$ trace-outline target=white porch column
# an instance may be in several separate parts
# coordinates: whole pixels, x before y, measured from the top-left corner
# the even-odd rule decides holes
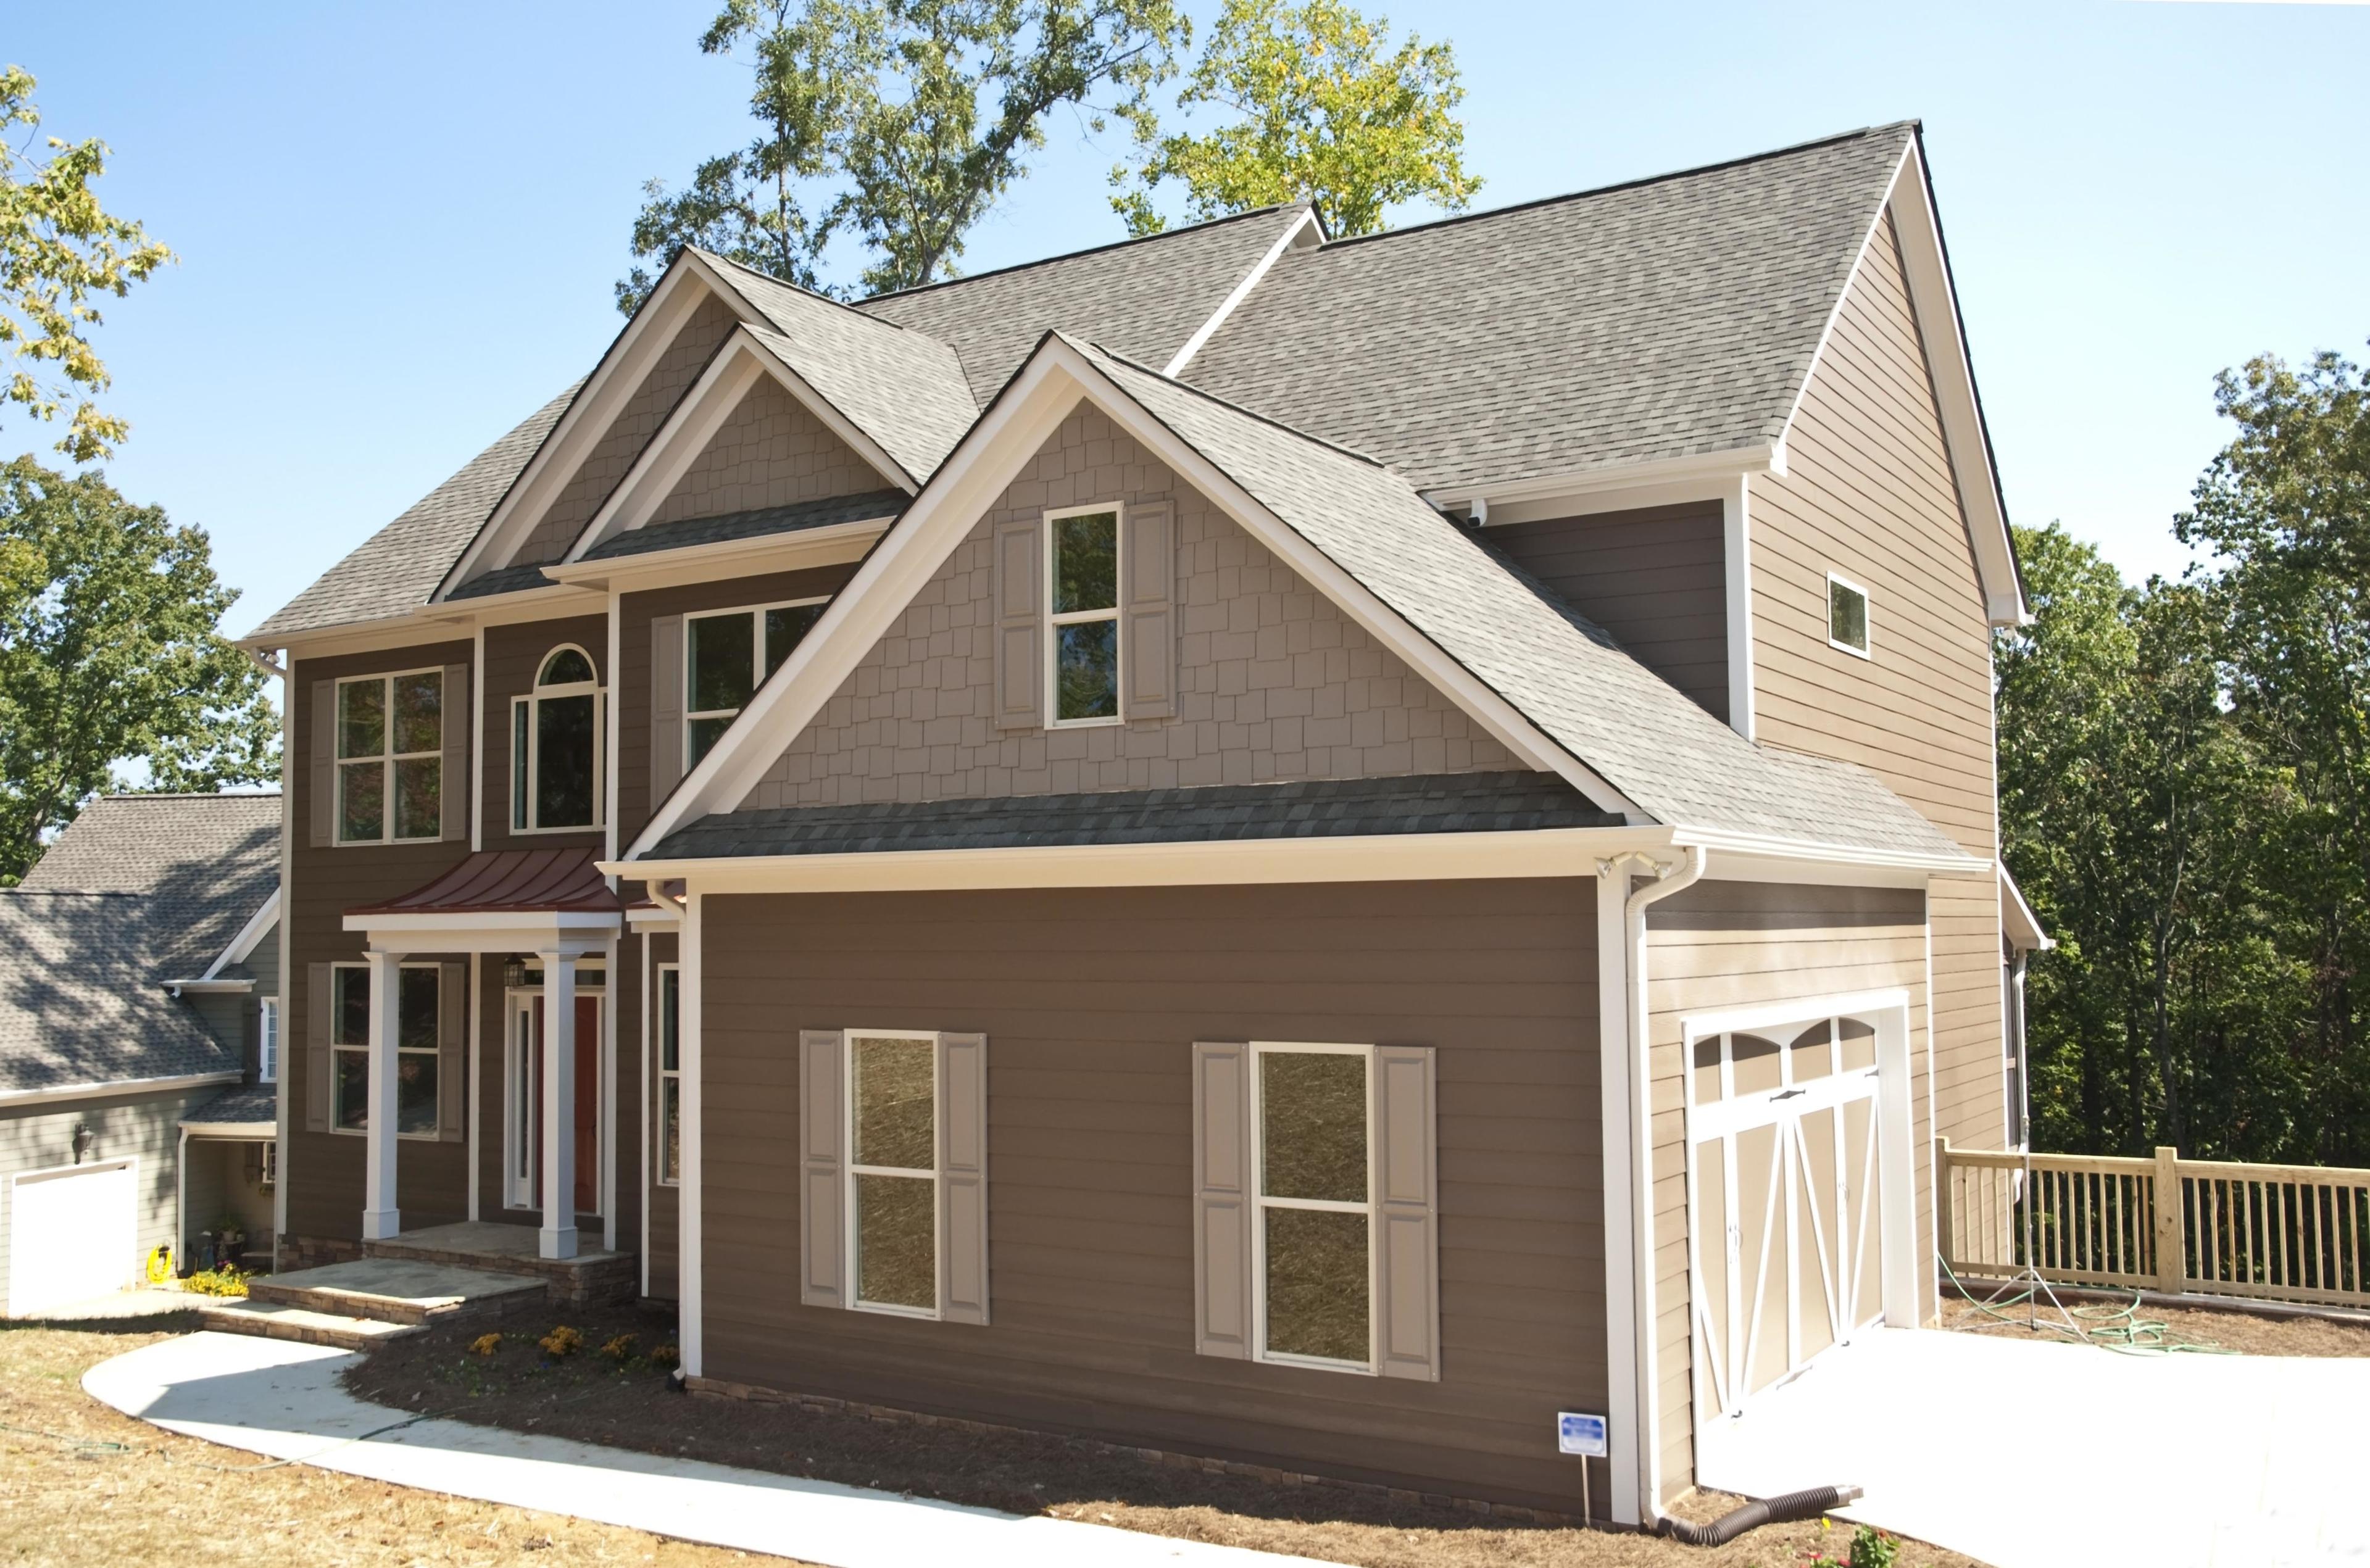
[[[575,955],[547,950],[538,955],[543,967],[543,1066],[541,1088],[542,1163],[542,1224],[538,1234],[539,1256],[548,1259],[572,1259],[578,1253],[573,1192],[575,1171]]]
[[[368,997],[365,1198],[362,1232],[365,1240],[392,1239],[401,1230],[397,1203],[397,1113],[399,1056],[400,955],[373,949],[367,952]]]

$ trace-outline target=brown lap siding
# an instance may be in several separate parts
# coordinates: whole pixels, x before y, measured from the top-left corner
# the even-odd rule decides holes
[[[1314,887],[740,897],[704,900],[705,1373],[714,1378],[1011,1422],[1542,1507],[1574,1508],[1580,1476],[1553,1448],[1554,1412],[1605,1403],[1601,1171],[1593,883],[1543,880]],[[1412,1043],[1437,1047],[1442,1381],[1384,1379],[1200,1356],[1193,1352],[1190,1046],[1196,1038]],[[988,1036],[992,1324],[976,1328],[801,1306],[797,1284],[798,1031],[853,1025],[983,1031]]]

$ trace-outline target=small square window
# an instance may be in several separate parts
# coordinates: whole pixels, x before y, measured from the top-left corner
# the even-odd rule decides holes
[[[1870,655],[1869,610],[1867,590],[1830,572],[1827,578],[1830,643],[1835,647],[1865,657]]]

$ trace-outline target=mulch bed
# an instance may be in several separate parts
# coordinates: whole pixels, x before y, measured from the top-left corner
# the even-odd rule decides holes
[[[2143,1343],[2161,1343],[2192,1351],[2222,1351],[2254,1356],[2290,1357],[2370,1357],[2370,1323],[2305,1314],[2275,1314],[2203,1307],[2171,1307],[2146,1300],[2135,1305],[2127,1318],[2120,1315],[2129,1298],[2115,1300],[2066,1297],[2065,1302],[2079,1322],[2117,1330],[2122,1323],[2161,1324],[2161,1333],[2141,1331],[2136,1337]],[[2021,1302],[1995,1309],[2014,1322],[2004,1324],[1973,1303],[1946,1295],[1943,1299],[1945,1327],[2018,1337],[2029,1334],[2027,1309]],[[2063,1322],[2043,1301],[2040,1311],[2043,1322]],[[2043,1329],[2042,1337],[2071,1342],[2068,1334]]]
[[[462,1421],[1006,1510],[1095,1522],[1152,1533],[1384,1568],[1478,1568],[1484,1563],[1541,1568],[1674,1568],[1678,1563],[1789,1568],[1848,1553],[1849,1528],[1808,1524],[1764,1528],[1720,1550],[1692,1549],[1634,1534],[1508,1522],[1358,1488],[1278,1485],[1250,1477],[1187,1470],[1052,1434],[972,1431],[800,1405],[687,1396],[668,1390],[666,1363],[647,1354],[674,1341],[672,1314],[633,1306],[568,1315],[584,1347],[562,1358],[545,1353],[536,1339],[559,1322],[514,1321],[491,1356],[471,1355],[469,1327],[441,1328],[375,1350],[346,1375],[356,1395],[404,1411],[434,1411]],[[1901,1568],[1973,1568],[1973,1558],[1906,1542]],[[1736,1500],[1702,1494],[1673,1510],[1693,1519],[1716,1517]],[[631,1334],[631,1351],[607,1357],[598,1348]]]

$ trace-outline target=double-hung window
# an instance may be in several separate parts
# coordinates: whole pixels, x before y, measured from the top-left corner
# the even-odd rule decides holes
[[[679,1185],[681,1178],[681,1149],[680,967],[672,964],[659,966],[656,974],[658,999],[657,1010],[659,1184]]]
[[[1119,723],[1121,716],[1121,513],[1116,506],[1106,506],[1047,513],[1049,699],[1047,711],[1054,726]]]
[[[1263,1359],[1365,1368],[1373,1361],[1373,1187],[1369,1077],[1371,1049],[1362,1046],[1260,1045],[1254,1091],[1257,1220],[1253,1234],[1260,1348]]]
[[[591,657],[572,644],[555,648],[540,665],[533,692],[512,700],[512,830],[523,833],[596,828],[603,820],[604,770],[603,763],[604,697]]]
[[[444,675],[441,668],[339,681],[336,691],[335,732],[337,842],[347,843],[436,840],[443,832],[441,792],[443,740]]]
[[[819,620],[829,600],[817,598],[685,617],[685,767],[695,766],[716,743],[765,679],[777,670]]]
[[[277,1082],[281,1035],[279,998],[267,996],[259,1001],[258,1024],[259,1042],[259,1080],[266,1083]]]
[[[936,1036],[850,1032],[847,1037],[848,1225],[855,1306],[878,1310],[935,1315],[938,1306],[938,1085]]]
[[[438,1087],[441,971],[437,964],[403,965],[398,969],[397,1130],[401,1136],[432,1138],[440,1131]],[[331,967],[331,1054],[333,1072],[332,1127],[340,1131],[367,1131],[370,969],[361,964],[340,964]]]

